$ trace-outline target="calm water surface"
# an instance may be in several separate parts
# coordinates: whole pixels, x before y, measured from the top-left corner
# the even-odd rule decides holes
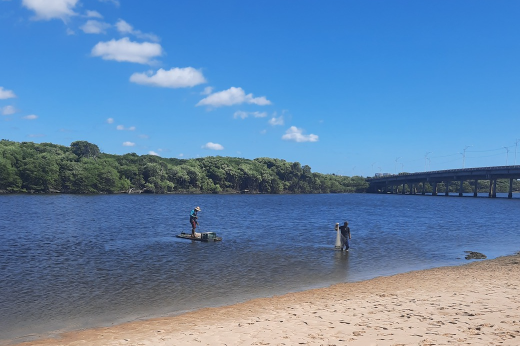
[[[520,199],[503,199],[355,194],[332,195],[190,195],[30,196],[24,195],[0,196],[0,344],[29,340],[62,331],[114,324],[139,319],[176,314],[201,307],[229,304],[254,298],[360,280],[419,269],[467,263],[463,256],[466,250],[481,252],[492,258],[520,251]],[[216,231],[224,240],[218,243],[202,243],[176,238],[175,234],[189,230],[189,211],[198,204],[202,209],[199,220],[202,231]],[[347,254],[333,250],[335,241],[334,222],[349,221],[352,233],[351,249]]]

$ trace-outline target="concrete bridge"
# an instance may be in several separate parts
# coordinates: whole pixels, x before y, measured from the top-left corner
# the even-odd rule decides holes
[[[402,173],[395,175],[382,175],[367,179],[369,186],[368,192],[377,193],[399,193],[399,187],[402,187],[400,193],[405,194],[407,185],[409,188],[409,194],[426,194],[425,187],[428,183],[431,187],[433,196],[437,195],[437,185],[444,182],[447,187],[445,191],[445,195],[449,195],[449,186],[451,182],[458,182],[460,187],[459,190],[459,196],[463,196],[463,185],[464,181],[471,181],[473,184],[473,192],[475,197],[477,196],[479,180],[489,180],[489,197],[496,197],[496,191],[497,179],[509,179],[509,187],[508,198],[512,198],[513,184],[513,179],[520,179],[520,165],[504,166],[475,168],[457,169],[412,173]]]

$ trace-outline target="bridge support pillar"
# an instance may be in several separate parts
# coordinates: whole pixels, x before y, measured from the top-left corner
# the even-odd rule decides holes
[[[433,182],[432,187],[432,196],[437,196],[437,182]]]
[[[411,194],[415,195],[416,193],[415,187],[413,183],[410,183],[410,194]]]
[[[494,180],[490,179],[489,184],[489,190],[488,197],[492,197],[492,193],[493,189],[492,185],[493,181]]]
[[[450,181],[446,181],[445,184],[445,196],[449,196],[449,189]]]
[[[423,182],[422,185],[422,195],[425,195],[425,188],[426,182]]]
[[[509,188],[508,197],[510,199],[512,198],[513,184],[513,178],[510,178],[509,184]]]
[[[475,179],[474,184],[474,192],[473,196],[476,197],[478,196],[478,181],[479,180]]]
[[[496,198],[496,191],[497,179],[494,179],[493,182],[493,187],[492,196],[490,197],[495,198]]]
[[[405,192],[405,186],[406,186],[404,182],[402,185],[402,193],[404,196]]]
[[[463,180],[460,181],[459,193],[459,197],[462,197],[463,195]]]

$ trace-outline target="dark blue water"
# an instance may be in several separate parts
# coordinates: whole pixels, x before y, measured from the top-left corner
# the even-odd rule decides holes
[[[190,195],[30,196],[24,195],[0,196],[0,344],[40,337],[61,331],[114,324],[137,319],[176,314],[201,307],[234,303],[256,297],[261,297],[426,268],[467,263],[463,255],[465,250],[482,252],[491,258],[520,251],[520,200],[480,198],[353,194],[334,195]],[[176,238],[181,231],[189,232],[189,211],[199,205],[201,231],[216,231],[224,240],[218,243],[202,243]],[[351,250],[347,253],[333,250],[336,237],[334,223],[348,220],[352,233]]]

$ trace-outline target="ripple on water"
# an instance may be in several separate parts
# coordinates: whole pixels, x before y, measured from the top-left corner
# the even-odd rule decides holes
[[[352,194],[333,195],[208,195],[24,196],[0,196],[0,330],[3,340],[28,334],[47,333],[58,328],[67,330],[102,325],[159,315],[168,315],[200,307],[227,304],[252,298],[329,285],[337,282],[354,281],[412,270],[465,263],[464,251],[479,251],[492,258],[518,251],[520,222],[516,216],[519,201],[502,199]],[[217,231],[223,238],[223,242],[206,244],[176,238],[175,234],[190,230],[187,214],[196,205],[203,207],[200,216],[201,230]],[[351,249],[348,253],[332,251],[335,240],[334,223],[349,220],[352,233]]]

